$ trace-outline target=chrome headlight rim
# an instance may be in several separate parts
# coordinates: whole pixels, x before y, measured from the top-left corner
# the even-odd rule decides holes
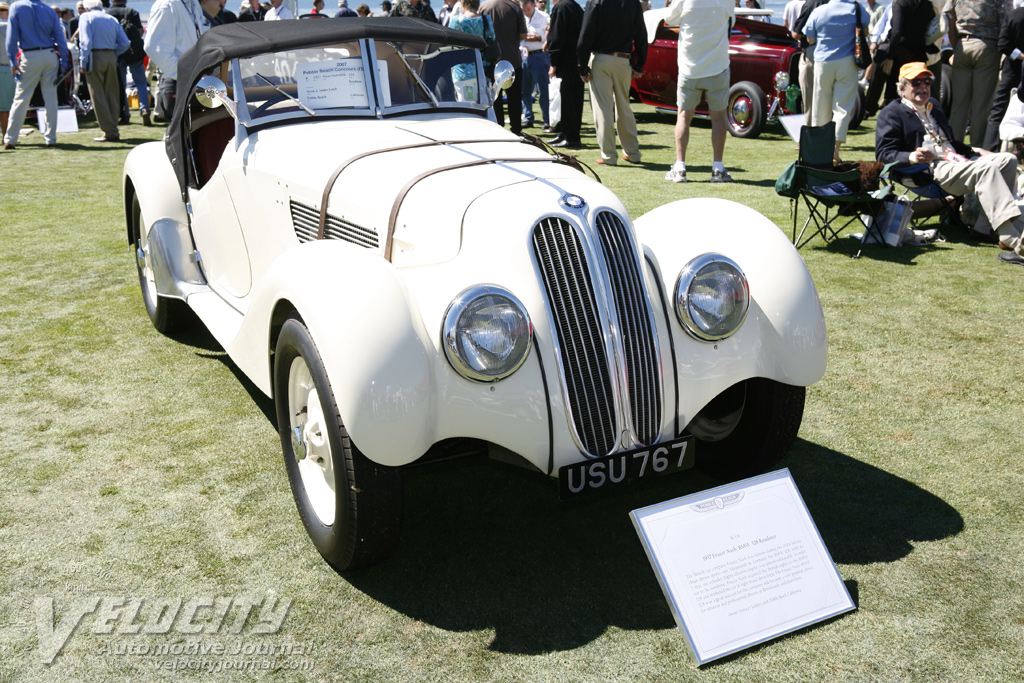
[[[775,89],[781,92],[787,89],[790,84],[790,76],[788,72],[784,71],[777,71],[773,80]]]
[[[705,253],[693,259],[683,267],[676,282],[675,291],[675,304],[676,316],[682,327],[691,337],[704,342],[718,342],[728,338],[737,332],[742,326],[749,309],[750,298],[749,283],[745,274],[736,262],[722,254],[714,253]],[[744,298],[742,312],[731,328],[720,334],[710,334],[697,323],[690,315],[690,288],[704,269],[713,264],[723,264],[734,270],[741,284]]]
[[[449,305],[446,311],[442,328],[442,345],[449,364],[462,376],[471,381],[486,384],[493,384],[509,377],[521,368],[532,351],[532,322],[526,308],[518,298],[505,288],[494,284],[481,284],[463,290]],[[510,366],[495,374],[489,374],[481,372],[468,363],[459,350],[458,339],[459,323],[463,315],[478,301],[484,296],[494,296],[506,299],[515,306],[525,323],[527,331],[525,335],[525,345],[519,357]]]

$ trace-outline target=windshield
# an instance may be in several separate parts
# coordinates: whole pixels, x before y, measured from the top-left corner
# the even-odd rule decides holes
[[[379,41],[375,42],[376,60],[364,52],[364,42],[344,43],[270,53],[239,59],[239,74],[250,119],[255,123],[268,117],[283,114],[307,117],[329,114],[372,114],[376,109],[375,85],[380,84],[380,108],[437,107],[482,103],[477,66],[477,53],[475,49],[417,42]],[[372,65],[373,74],[367,74],[367,65]]]

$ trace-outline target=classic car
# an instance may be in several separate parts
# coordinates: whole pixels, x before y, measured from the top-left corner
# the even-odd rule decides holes
[[[727,110],[730,131],[733,136],[757,138],[767,123],[782,114],[800,113],[798,77],[800,46],[784,27],[761,20],[772,15],[769,10],[737,10],[735,24],[732,28],[729,42],[731,86]],[[677,58],[678,26],[667,26],[664,21],[669,12],[668,7],[645,11],[644,16],[649,41],[647,61],[642,76],[632,81],[632,93],[641,102],[675,114],[677,108],[676,100],[678,67]],[[707,117],[706,103],[702,102],[695,115]]]
[[[274,401],[285,466],[300,516],[318,552],[339,571],[367,565],[391,554],[399,535],[403,467],[430,462],[455,441],[557,480],[558,496],[569,498],[696,466],[728,480],[769,469],[790,448],[801,422],[806,386],[821,378],[826,364],[826,333],[815,286],[792,244],[774,224],[749,207],[715,198],[674,201],[633,220],[621,201],[570,158],[497,126],[491,106],[498,90],[483,76],[482,39],[410,18],[237,24],[213,28],[181,60],[175,111],[164,141],[141,144],[126,157],[123,185],[126,230],[146,309],[156,329],[165,332],[200,321],[249,380]],[[513,67],[499,61],[493,81],[507,86]]]

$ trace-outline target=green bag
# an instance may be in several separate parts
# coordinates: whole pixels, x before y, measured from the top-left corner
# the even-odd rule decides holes
[[[798,172],[798,162],[794,161],[784,169],[776,181],[775,188],[777,194],[784,197],[788,197],[795,200],[799,195],[799,184],[797,180]]]

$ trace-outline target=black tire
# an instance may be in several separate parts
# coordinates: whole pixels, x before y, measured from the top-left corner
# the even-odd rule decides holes
[[[145,225],[137,195],[133,195],[131,213],[131,247],[136,264],[140,288],[147,313],[155,328],[164,335],[187,329],[194,319],[189,308],[184,301],[162,296],[157,293],[149,252],[143,241],[143,230]]]
[[[307,329],[300,319],[293,317],[285,321],[279,336],[274,361],[274,393],[279,430],[288,478],[301,519],[312,542],[328,564],[341,572],[367,566],[387,558],[397,545],[401,520],[402,479],[399,469],[378,465],[366,458],[352,442],[342,422],[329,380],[316,347]],[[305,437],[305,444],[294,436],[295,428]]]
[[[764,91],[756,84],[749,81],[742,81],[733,85],[730,90],[726,112],[730,132],[733,136],[743,138],[755,138],[760,135],[766,123],[767,118]]]
[[[789,451],[796,437],[801,423],[806,391],[805,387],[793,386],[762,378],[752,378],[734,385],[714,399],[693,419],[687,429],[697,438],[696,451],[696,466],[711,476],[726,481],[742,479],[768,471]]]

